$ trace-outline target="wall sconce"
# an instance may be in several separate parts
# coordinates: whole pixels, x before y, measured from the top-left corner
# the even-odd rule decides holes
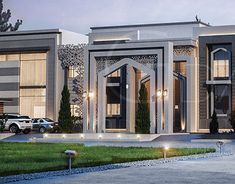
[[[165,89],[166,90],[161,91],[163,90],[157,90],[157,97],[166,97],[168,93],[169,92]]]
[[[86,91],[85,91],[82,96],[84,98],[89,98],[87,97],[92,98],[94,97],[94,93],[90,91],[88,94]]]
[[[157,90],[157,97],[161,97],[162,95],[162,90]]]
[[[169,92],[165,89],[163,92],[163,96],[166,97],[168,93]]]
[[[85,92],[87,91],[83,92],[82,96],[83,98],[87,98],[87,92]]]
[[[93,98],[94,97],[94,93],[93,92],[89,92],[88,96],[89,98]]]

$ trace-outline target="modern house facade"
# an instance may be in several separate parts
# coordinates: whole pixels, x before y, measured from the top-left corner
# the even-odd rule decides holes
[[[74,33],[57,30],[51,30],[28,32],[4,33],[0,35],[0,49],[1,53],[0,69],[0,111],[9,112],[16,112],[31,116],[45,116],[57,120],[58,114],[61,90],[64,84],[68,84],[71,95],[71,111],[73,115],[81,117],[83,124],[83,131],[89,133],[123,132],[135,133],[135,128],[138,94],[141,84],[146,85],[151,124],[150,133],[207,132],[211,116],[215,110],[218,116],[220,130],[227,130],[231,128],[228,121],[230,112],[235,109],[235,82],[233,74],[235,60],[233,52],[235,52],[235,26],[211,26],[199,21],[195,22],[187,22],[117,26],[92,27],[90,33],[86,36]],[[14,58],[11,53],[19,53],[21,58]],[[31,66],[23,65],[31,60]],[[36,75],[38,67],[40,74]]]
[[[67,44],[72,44],[85,43],[87,40],[86,36],[64,30],[54,29],[52,30],[22,31],[1,33],[0,36],[0,113],[18,113],[32,117],[47,117],[56,120],[58,119],[58,115],[61,93],[64,83],[64,72],[58,59],[57,53],[58,45]]]

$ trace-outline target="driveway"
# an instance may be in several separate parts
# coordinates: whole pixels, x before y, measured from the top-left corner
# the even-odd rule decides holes
[[[79,184],[92,184],[96,183],[109,184],[129,183],[140,184],[172,183],[176,184],[189,183],[196,184],[200,183],[215,184],[228,184],[233,183],[235,178],[235,157],[233,154],[232,156],[228,156],[206,160],[186,161],[181,161],[172,163],[160,164],[156,166],[152,167],[141,167],[127,168],[111,170],[100,172],[95,172],[91,173],[68,176],[54,177],[34,180],[28,181],[17,182],[17,184]]]

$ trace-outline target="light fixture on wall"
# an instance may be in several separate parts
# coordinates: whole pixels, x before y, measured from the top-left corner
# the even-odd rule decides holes
[[[83,98],[87,98],[87,92],[85,90],[82,95]]]
[[[86,99],[89,97],[89,98],[93,98],[94,96],[94,92],[90,91],[88,94],[85,90],[85,93],[84,91],[82,97]]]
[[[164,91],[160,90],[157,90],[157,97],[160,97],[158,98],[162,97],[166,97],[168,93],[167,89],[163,90]]]
[[[157,90],[157,97],[161,97],[162,95],[162,90]]]
[[[89,98],[93,98],[94,96],[94,92],[92,92],[90,91],[88,95]]]
[[[168,93],[167,89],[166,88],[163,92],[163,96],[166,97]]]

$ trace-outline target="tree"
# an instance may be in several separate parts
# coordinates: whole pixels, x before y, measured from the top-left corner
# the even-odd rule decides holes
[[[235,132],[235,110],[233,110],[230,115],[229,121],[231,125],[234,132]]]
[[[71,114],[70,105],[70,94],[67,85],[65,85],[61,94],[62,94],[62,97],[60,103],[60,107],[59,116],[58,120],[61,131],[64,132],[68,133],[72,131],[73,125]]]
[[[23,21],[18,19],[14,25],[14,27],[10,22],[9,24],[9,20],[11,17],[11,11],[8,9],[7,11],[3,11],[3,0],[0,0],[0,32],[15,31],[17,31],[19,27],[22,23]]]
[[[138,108],[136,114],[136,125],[135,130],[136,128],[136,133],[149,134],[150,132],[150,113],[147,98],[147,90],[144,84],[141,84],[141,87],[139,91]]]
[[[215,111],[214,110],[212,117],[212,119],[209,126],[210,132],[212,134],[218,133],[219,126],[218,121],[217,115]]]
[[[0,132],[3,132],[5,128],[5,125],[8,120],[8,116],[5,114],[3,114],[0,119]]]

